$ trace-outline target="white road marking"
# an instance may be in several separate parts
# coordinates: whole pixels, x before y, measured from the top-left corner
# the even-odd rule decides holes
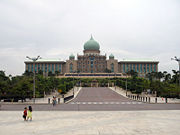
[[[141,102],[72,102],[69,104],[84,104],[82,105],[89,104],[97,104],[101,105],[106,104],[128,104],[126,105],[131,104],[144,104]]]

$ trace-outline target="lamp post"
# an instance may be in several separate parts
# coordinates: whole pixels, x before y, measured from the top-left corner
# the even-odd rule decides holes
[[[173,59],[172,57],[171,60],[174,60],[178,62],[179,66],[179,87],[180,85],[180,58],[177,58],[176,55]]]
[[[35,63],[39,58],[40,60],[40,56],[35,57],[31,58],[28,56],[25,57],[33,61],[34,68],[33,71],[34,71],[33,74],[33,101],[35,104]]]
[[[76,73],[76,71],[73,71],[73,73],[72,77],[73,75],[73,98],[75,94],[74,86],[74,82],[75,76],[74,77],[75,74],[74,73]]]
[[[127,73],[126,75],[126,97],[127,95]]]
[[[74,75],[73,77],[73,98],[74,96]]]

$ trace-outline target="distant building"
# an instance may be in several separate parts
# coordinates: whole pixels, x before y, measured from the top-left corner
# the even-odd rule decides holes
[[[153,72],[158,72],[158,61],[150,60],[127,60],[129,59],[122,60],[118,62],[118,60],[114,58],[114,56],[112,53],[109,57],[109,59],[107,59],[106,55],[101,55],[100,52],[100,47],[99,43],[94,40],[92,36],[91,36],[90,40],[85,43],[84,46],[83,55],[77,55],[77,59],[74,58],[76,57],[72,54],[70,55],[68,60],[64,61],[62,61],[59,59],[41,59],[37,60],[34,64],[32,61],[25,61],[25,70],[31,72],[37,72],[42,71],[44,75],[48,75],[48,73],[57,74],[57,73],[61,76],[113,76],[120,76],[124,73],[126,73],[129,71],[133,70],[138,73],[138,75],[143,77],[144,76],[148,73]]]

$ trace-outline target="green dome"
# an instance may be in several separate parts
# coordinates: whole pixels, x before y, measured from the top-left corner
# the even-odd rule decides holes
[[[84,50],[99,50],[100,48],[99,43],[94,40],[92,36],[91,35],[91,39],[84,44]]]
[[[75,57],[72,53],[69,57],[69,59],[74,59]]]
[[[114,58],[114,55],[111,53],[109,57],[110,58]]]

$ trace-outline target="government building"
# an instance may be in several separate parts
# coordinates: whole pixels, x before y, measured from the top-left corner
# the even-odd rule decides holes
[[[136,72],[137,72],[139,77],[144,77],[147,73],[154,72],[158,72],[158,63],[160,62],[153,60],[142,60],[124,59],[119,61],[115,58],[113,54],[110,55],[108,59],[106,55],[101,55],[100,50],[100,46],[98,42],[94,40],[92,36],[91,36],[90,40],[86,42],[85,42],[84,46],[83,55],[77,55],[77,59],[73,54],[70,55],[68,60],[64,61],[59,60],[61,59],[39,59],[35,62],[29,60],[25,62],[25,70],[29,72],[34,72],[34,70],[37,74],[40,70],[47,77],[49,73],[64,77],[73,77],[71,76],[78,77],[115,77],[113,76],[120,77],[126,75],[126,73],[132,70]]]

